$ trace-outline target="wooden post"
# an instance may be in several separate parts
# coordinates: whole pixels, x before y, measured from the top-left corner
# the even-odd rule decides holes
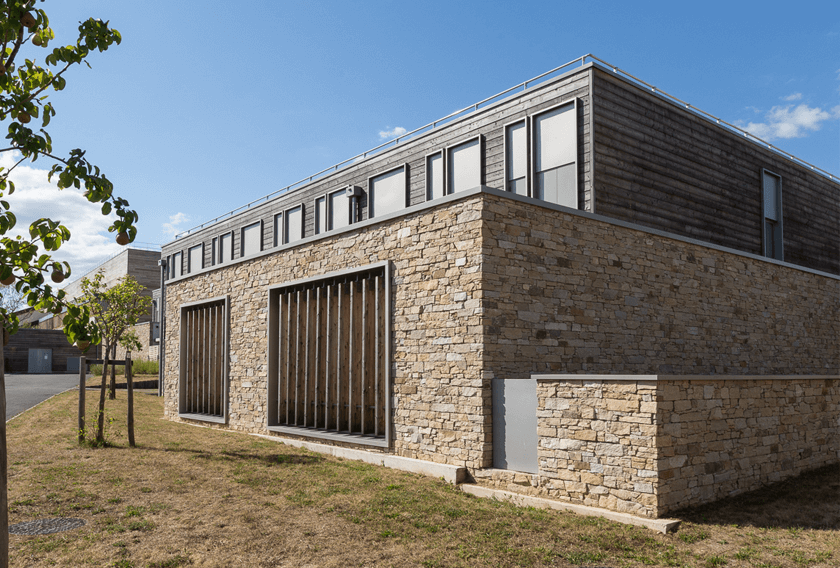
[[[110,371],[110,381],[109,400],[116,400],[116,365],[112,361]],[[116,348],[114,348],[114,360],[116,357]]]
[[[79,359],[79,395],[78,418],[78,441],[80,445],[85,441],[85,405],[86,383],[86,358],[83,354]]]
[[[125,372],[127,384],[127,423],[129,443],[130,447],[135,447],[134,426],[133,392],[132,362],[130,352],[126,352],[125,361]]]

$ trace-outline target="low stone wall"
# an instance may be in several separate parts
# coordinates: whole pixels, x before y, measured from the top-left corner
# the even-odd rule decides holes
[[[709,502],[787,478],[809,470],[840,461],[840,378],[775,377],[763,378],[712,380],[689,380],[672,378],[660,383],[657,392],[657,435],[659,486],[657,493],[659,508],[663,511]]]
[[[550,375],[538,379],[538,398],[539,474],[533,474],[491,469],[472,472],[479,483],[522,493],[543,496],[656,518],[685,506],[698,505],[743,492],[839,461],[840,377],[759,377],[693,378],[661,376],[622,377]]]

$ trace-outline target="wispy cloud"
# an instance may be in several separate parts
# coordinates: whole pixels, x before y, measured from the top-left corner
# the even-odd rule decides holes
[[[802,93],[794,93],[792,94],[787,96],[781,97],[781,100],[788,101],[788,102],[797,101],[802,99]]]
[[[11,195],[5,197],[17,219],[16,225],[4,236],[29,238],[29,225],[44,216],[60,222],[70,230],[71,236],[53,256],[56,260],[69,262],[72,269],[71,277],[67,282],[87,273],[109,257],[121,251],[123,247],[117,244],[113,233],[108,233],[107,229],[117,217],[112,213],[106,216],[101,215],[101,205],[89,203],[77,189],[58,190],[57,186],[47,181],[47,171],[22,164],[11,173],[10,178],[15,184],[17,190]],[[7,152],[0,155],[0,167],[9,168],[21,157],[17,152]]]
[[[818,107],[812,108],[805,104],[797,105],[775,106],[766,114],[764,122],[752,122],[736,121],[735,124],[754,135],[767,141],[778,139],[800,138],[820,129],[823,123],[828,120],[840,118],[840,105],[829,110],[824,110]]]
[[[397,137],[403,135],[408,131],[404,128],[399,126],[392,129],[393,130],[388,130],[380,131],[379,134],[380,139],[383,140]]]
[[[184,229],[183,225],[189,222],[189,218],[185,213],[179,212],[169,217],[169,222],[162,225],[162,231],[165,236],[169,238],[173,238]]]

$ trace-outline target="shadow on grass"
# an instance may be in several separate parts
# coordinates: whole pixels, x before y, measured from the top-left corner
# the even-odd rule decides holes
[[[782,529],[802,528],[824,530],[840,528],[840,463],[807,472],[793,478],[733,497],[723,499],[707,505],[689,508],[675,512],[672,516],[698,524],[720,524]]]

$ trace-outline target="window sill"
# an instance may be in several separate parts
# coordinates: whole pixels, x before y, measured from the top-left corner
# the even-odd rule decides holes
[[[267,429],[272,432],[305,437],[309,438],[342,442],[352,444],[388,448],[389,444],[386,437],[379,437],[345,434],[346,433],[329,432],[312,428],[281,426],[267,426]]]

